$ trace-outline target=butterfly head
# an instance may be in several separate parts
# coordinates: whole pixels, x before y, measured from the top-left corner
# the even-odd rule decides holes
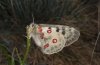
[[[30,39],[31,38],[35,30],[35,25],[36,24],[32,23],[28,26],[27,26],[26,30],[27,29],[26,33],[27,31],[27,35]]]

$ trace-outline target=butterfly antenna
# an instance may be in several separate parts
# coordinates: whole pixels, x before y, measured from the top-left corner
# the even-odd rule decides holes
[[[32,22],[34,25],[34,17],[32,13],[33,22]]]
[[[34,25],[34,16],[33,18],[33,22],[32,22]]]

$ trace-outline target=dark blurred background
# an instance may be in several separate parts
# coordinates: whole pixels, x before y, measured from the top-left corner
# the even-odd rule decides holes
[[[96,46],[95,51],[93,55],[93,58],[90,57],[92,57],[92,53],[94,48],[98,33],[98,0],[0,0],[0,65],[7,65],[8,63],[8,59],[6,55],[11,55],[14,48],[15,47],[17,47],[20,55],[23,57],[24,52],[26,47],[26,26],[30,24],[33,20],[33,16],[34,17],[35,23],[50,24],[58,24],[72,26],[78,29],[79,30],[81,35],[80,36],[79,40],[70,46],[65,48],[60,52],[56,54],[50,55],[46,55],[41,52],[39,48],[35,45],[33,40],[32,40],[30,52],[29,53],[27,63],[28,61],[28,65],[90,65],[91,62],[91,65],[100,65],[100,44],[98,44]],[[16,60],[17,61],[18,59],[15,53],[14,57]],[[97,42],[98,43],[100,42],[100,40]],[[16,62],[16,65],[17,65],[18,62]]]

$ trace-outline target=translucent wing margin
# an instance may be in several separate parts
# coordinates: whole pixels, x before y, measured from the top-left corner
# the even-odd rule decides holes
[[[66,28],[66,33],[64,37],[65,37],[66,41],[65,47],[66,46],[68,46],[72,44],[76,41],[77,41],[80,35],[80,32],[74,28],[72,27],[70,28]]]

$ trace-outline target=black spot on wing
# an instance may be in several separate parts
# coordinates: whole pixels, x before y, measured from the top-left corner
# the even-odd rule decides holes
[[[65,27],[62,27],[62,34],[65,35]]]
[[[64,31],[63,29],[62,34],[65,35],[65,30]]]
[[[56,32],[60,32],[58,31],[60,30],[57,26],[56,31]]]
[[[51,27],[48,27],[48,29],[51,29]]]

